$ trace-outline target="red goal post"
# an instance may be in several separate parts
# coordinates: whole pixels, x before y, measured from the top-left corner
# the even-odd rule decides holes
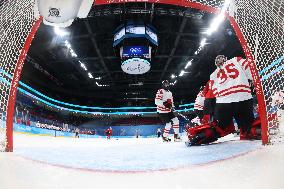
[[[263,144],[267,144],[270,139],[269,131],[270,127],[278,126],[277,116],[270,116],[274,113],[271,104],[272,91],[284,90],[283,73],[282,65],[276,62],[282,59],[284,50],[283,47],[283,22],[284,14],[283,16],[284,3],[280,0],[273,0],[269,1],[261,0],[250,1],[244,0],[231,0],[230,11],[226,15],[235,31],[238,37],[247,58],[255,62],[251,67],[257,94],[262,124],[262,138]],[[17,88],[25,58],[33,38],[41,22],[41,19],[37,19],[34,12],[35,0],[6,0],[0,4],[0,101],[0,151],[13,151],[13,128],[14,110]],[[95,5],[118,3],[143,2],[169,4],[180,6],[189,7],[216,14],[219,14],[219,9],[223,4],[224,0],[127,0],[96,0]],[[6,73],[12,75],[12,78],[8,78]],[[273,118],[268,120],[268,116]]]

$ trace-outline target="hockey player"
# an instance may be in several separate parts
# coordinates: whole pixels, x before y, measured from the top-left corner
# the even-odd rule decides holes
[[[203,90],[204,90],[204,86],[201,86],[198,94],[195,100],[194,107],[194,112],[198,117],[201,120],[203,118],[203,114],[204,104],[205,98]]]
[[[240,139],[252,139],[250,134],[253,120],[254,120],[253,109],[253,103],[249,80],[253,80],[250,71],[250,66],[251,62],[249,60],[243,59],[240,57],[236,57],[229,60],[223,55],[218,55],[215,60],[215,64],[217,68],[210,76],[210,79],[213,83],[212,88],[213,92],[216,97],[216,101],[215,114],[218,124],[221,129],[225,129],[225,128],[232,123],[234,117],[240,130]]]
[[[161,129],[159,127],[157,130],[157,138],[160,138],[161,134]]]
[[[109,138],[110,140],[110,138],[112,135],[112,128],[110,126],[105,132],[108,140]]]
[[[216,98],[213,89],[213,85],[214,81],[210,80],[206,83],[206,85],[203,91],[204,97],[205,98],[204,102],[204,106],[203,113],[204,115],[201,121],[202,124],[208,123],[212,121],[213,121],[215,106],[216,102]]]
[[[235,132],[235,128],[233,122],[232,122],[227,126],[224,128],[220,128],[218,122],[214,120],[214,121],[200,125],[196,126],[187,126],[186,128],[188,139],[187,143],[185,141],[186,146],[194,146],[203,144],[207,144],[219,140],[217,139],[227,135]],[[260,119],[256,118],[253,123],[252,125],[251,132],[251,137],[252,135],[254,139],[261,139],[261,126]]]
[[[173,110],[173,106],[174,106],[173,102],[173,98],[172,94],[169,89],[170,88],[170,84],[168,80],[164,80],[162,83],[162,89],[159,89],[156,94],[155,103],[157,106],[157,112],[162,122],[165,123],[165,127],[162,136],[163,141],[167,142],[171,141],[168,137],[169,132],[171,128],[172,127],[173,127],[174,133],[174,141],[181,141],[181,139],[179,135],[179,122],[178,118],[174,115]]]
[[[271,97],[272,99],[271,105],[274,107],[275,107],[278,120],[279,121],[280,121],[284,120],[284,92],[283,92],[279,90],[280,91],[275,92],[273,96]]]
[[[79,128],[76,128],[75,131],[75,138],[79,138],[79,130],[80,132]]]
[[[275,92],[273,96],[270,98],[272,98],[272,102],[271,105],[274,106],[278,106],[280,109],[284,109],[284,92],[283,92],[279,90],[280,91]],[[283,105],[283,108],[282,107]]]

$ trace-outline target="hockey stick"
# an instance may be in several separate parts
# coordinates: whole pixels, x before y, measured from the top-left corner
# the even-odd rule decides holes
[[[172,107],[172,111],[178,115],[182,117],[187,121],[190,122],[190,121],[187,117],[182,114],[178,112],[173,108]]]

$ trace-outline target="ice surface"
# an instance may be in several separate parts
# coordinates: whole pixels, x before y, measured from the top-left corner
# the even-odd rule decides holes
[[[240,141],[232,135],[215,144],[202,146],[186,147],[184,142],[179,142],[163,143],[161,138],[138,138],[113,139],[109,140],[102,138],[59,138],[39,136],[30,136],[17,134],[15,138],[15,148],[14,153],[23,157],[43,162],[47,162],[56,165],[66,166],[76,168],[81,168],[98,170],[121,171],[144,171],[155,170],[172,169],[207,163],[224,159],[243,154],[261,147],[261,141]]]
[[[159,188],[168,189],[200,189],[204,188],[233,189],[265,189],[269,188],[284,189],[284,147],[283,143],[267,146],[261,146],[260,142],[252,141],[238,141],[232,136],[222,139],[221,143],[205,146],[187,148],[183,143],[163,143],[157,139],[122,139],[118,140],[92,139],[58,138],[23,135],[15,134],[15,153],[0,153],[0,189],[92,189],[96,188],[113,189],[123,188],[146,189]]]

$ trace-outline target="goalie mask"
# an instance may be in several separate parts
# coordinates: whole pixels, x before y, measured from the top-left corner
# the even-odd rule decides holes
[[[215,61],[215,65],[219,68],[221,68],[223,64],[227,61],[227,58],[223,55],[218,55],[217,57],[216,55]]]
[[[162,88],[166,90],[169,90],[170,86],[170,84],[168,80],[164,80],[163,82],[162,80]]]

